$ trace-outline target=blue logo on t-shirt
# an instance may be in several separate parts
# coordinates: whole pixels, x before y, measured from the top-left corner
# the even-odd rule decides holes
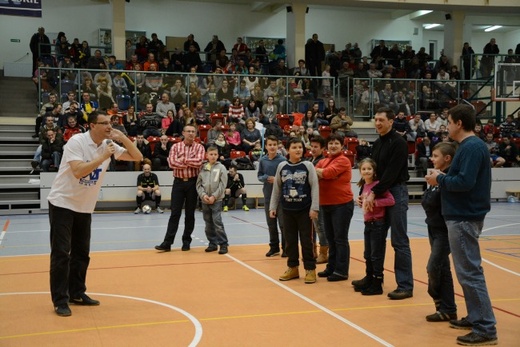
[[[101,168],[97,168],[89,174],[85,176],[80,179],[79,183],[86,186],[91,186],[96,185],[98,180],[99,180],[100,172],[101,174],[102,170]]]

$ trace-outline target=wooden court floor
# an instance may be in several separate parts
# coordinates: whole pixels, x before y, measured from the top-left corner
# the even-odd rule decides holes
[[[88,294],[102,302],[98,307],[71,306],[72,317],[62,318],[53,313],[48,290],[48,254],[0,256],[0,346],[381,346],[438,346],[455,345],[455,337],[468,332],[449,328],[448,323],[427,323],[424,317],[434,312],[434,306],[427,292],[427,276],[425,268],[429,251],[428,240],[422,236],[411,239],[415,283],[414,298],[392,302],[385,295],[396,287],[393,272],[393,251],[388,242],[384,295],[367,297],[353,291],[350,281],[364,275],[363,244],[361,240],[351,240],[351,259],[349,281],[330,283],[323,279],[312,285],[303,284],[303,266],[299,267],[302,279],[279,283],[278,277],[286,268],[285,258],[265,258],[266,244],[231,245],[229,254],[204,253],[204,245],[193,247],[190,252],[180,252],[177,247],[171,253],[158,253],[150,248],[93,252],[87,280]],[[514,233],[481,237],[481,246],[486,277],[498,324],[499,346],[520,346],[520,235]],[[454,281],[460,317],[466,312],[460,286]]]

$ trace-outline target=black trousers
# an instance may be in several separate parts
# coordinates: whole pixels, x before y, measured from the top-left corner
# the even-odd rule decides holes
[[[50,261],[50,279],[51,297],[55,306],[68,303],[69,297],[77,297],[86,291],[86,276],[88,267],[90,260],[89,254],[90,250],[91,226],[91,214],[87,213],[80,213],[67,209],[55,206],[49,203],[50,237],[51,248]]]
[[[196,181],[196,176],[186,181],[175,177],[171,195],[171,214],[168,222],[167,231],[164,240],[164,242],[170,245],[173,244],[178,228],[183,206],[185,209],[185,225],[182,240],[183,244],[190,244],[192,240],[191,235],[193,233],[195,222],[195,211],[197,202]]]

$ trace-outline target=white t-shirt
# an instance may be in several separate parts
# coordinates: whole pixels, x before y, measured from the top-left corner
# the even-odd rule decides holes
[[[93,213],[98,197],[103,177],[110,162],[110,158],[106,159],[99,167],[89,174],[79,179],[75,178],[70,167],[70,162],[79,160],[85,162],[90,162],[103,153],[107,145],[105,140],[98,147],[93,141],[90,135],[90,131],[85,133],[76,135],[71,138],[64,147],[64,151],[58,173],[53,182],[50,193],[47,200],[55,206],[68,209],[81,213]],[[114,143],[116,150],[113,157],[117,158],[126,151],[124,148]]]

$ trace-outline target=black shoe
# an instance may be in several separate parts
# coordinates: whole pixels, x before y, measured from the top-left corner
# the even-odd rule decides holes
[[[155,248],[156,250],[164,252],[170,252],[171,250],[171,245],[168,244],[164,242],[159,245],[156,245]]]
[[[188,243],[183,243],[182,247],[181,248],[182,251],[189,251],[190,249],[190,244]]]
[[[33,169],[36,169],[39,165],[40,163],[37,161],[33,160],[32,162],[31,160],[31,165]]]
[[[381,278],[373,277],[369,286],[362,290],[361,289],[361,294],[366,296],[379,295],[383,294],[382,284],[383,282],[383,278]]]
[[[65,317],[71,316],[71,311],[68,305],[67,304],[63,304],[55,307],[54,308],[55,312],[58,316]]]
[[[72,303],[77,305],[90,306],[96,306],[100,305],[100,302],[91,298],[87,295],[84,292],[82,295],[81,293],[78,297],[74,298],[69,298],[69,303]]]
[[[400,289],[397,289],[392,292],[388,293],[387,297],[388,296],[391,300],[400,300],[413,297],[413,293],[414,292]]]
[[[34,138],[38,138],[39,136],[39,134],[34,134],[30,137]]]
[[[228,253],[228,246],[226,245],[222,245],[221,244],[220,249],[218,253],[220,254],[224,254]]]
[[[450,320],[450,327],[456,329],[467,330],[471,330],[473,326],[474,325],[465,318],[467,317],[464,317],[459,320],[456,319]]]
[[[209,245],[205,250],[205,252],[213,252],[218,250],[218,247],[215,245]]]
[[[456,313],[452,313],[450,314],[438,311],[437,310],[434,314],[428,315],[426,316],[426,320],[429,322],[444,322],[453,320],[457,320],[457,315]]]
[[[358,280],[353,280],[352,282],[355,292],[361,292],[369,287],[371,287],[370,286],[372,282],[373,276],[368,276],[368,275],[363,278],[364,279]]]
[[[335,273],[333,273],[327,277],[327,281],[331,282],[342,281],[348,280],[348,276],[342,276]]]
[[[323,278],[328,277],[333,274],[331,273],[326,270],[322,271],[317,273],[318,277]]]
[[[498,339],[495,337],[491,338],[482,336],[477,334],[473,332],[470,333],[466,335],[457,337],[457,343],[461,345],[470,346],[496,345],[498,344]]]
[[[264,255],[267,257],[272,257],[280,254],[280,250],[278,249],[271,249]]]
[[[283,250],[281,257],[283,258],[287,258],[288,256],[286,252],[284,251]]]

